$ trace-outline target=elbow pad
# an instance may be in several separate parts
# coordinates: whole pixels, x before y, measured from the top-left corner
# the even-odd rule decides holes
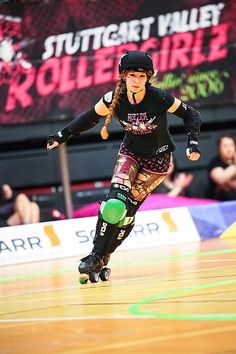
[[[94,107],[82,113],[70,123],[67,127],[73,136],[74,135],[78,135],[82,132],[88,130],[96,125],[99,121],[99,119],[103,116],[98,115],[96,112]]]
[[[173,112],[174,114],[183,119],[186,131],[188,134],[191,133],[195,133],[199,134],[200,133],[201,119],[200,113],[192,107],[182,102],[181,102],[180,106],[177,108],[175,112]]]

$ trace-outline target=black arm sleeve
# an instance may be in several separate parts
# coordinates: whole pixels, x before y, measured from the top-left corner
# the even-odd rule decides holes
[[[51,145],[56,141],[60,144],[67,142],[68,139],[72,136],[77,136],[82,132],[87,130],[91,128],[97,124],[99,120],[102,116],[98,115],[96,112],[94,107],[82,113],[76,118],[68,125],[65,128],[54,135],[49,135],[48,140],[48,144]]]
[[[200,133],[201,119],[200,113],[192,107],[182,102],[181,102],[180,106],[172,113],[183,119],[186,131],[188,134],[191,133],[195,134],[194,133],[198,134]]]
[[[92,107],[92,108],[82,113],[77,117],[68,125],[67,125],[65,129],[67,129],[70,131],[71,135],[78,135],[82,132],[88,130],[96,125],[99,121],[99,119],[103,116],[98,115],[96,112],[94,107]]]

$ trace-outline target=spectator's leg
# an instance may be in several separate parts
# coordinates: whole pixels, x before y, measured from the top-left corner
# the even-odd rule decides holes
[[[31,213],[31,221],[29,222],[34,223],[39,223],[40,221],[40,209],[37,203],[36,202],[32,202],[30,203]]]
[[[38,206],[35,202],[31,202],[25,194],[21,193],[16,197],[14,209],[14,214],[9,217],[7,221],[9,225],[17,225],[24,224],[35,223],[39,222],[40,218],[40,211]]]

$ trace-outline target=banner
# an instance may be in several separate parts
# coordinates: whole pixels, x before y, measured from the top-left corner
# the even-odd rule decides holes
[[[65,257],[76,256],[79,258],[86,255],[91,252],[93,245],[97,217],[84,218],[58,221],[27,225],[6,227],[0,228],[0,265],[20,263]],[[119,248],[118,250],[122,250],[144,248],[173,244],[178,244],[192,242],[199,242],[200,238],[192,219],[188,209],[183,207],[170,209],[138,212],[134,228],[129,236]]]
[[[127,50],[146,50],[153,58],[154,66],[158,69],[159,87],[170,91],[184,101],[196,106],[209,106],[236,102],[236,80],[235,60],[236,24],[235,20],[236,4],[233,0],[218,1],[194,0],[180,0],[176,2],[169,0],[164,2],[147,0],[86,1],[82,0],[53,0],[45,2],[35,1],[30,2],[4,3],[0,7],[0,125],[58,121],[70,119],[82,111],[91,107],[107,92],[114,89],[118,73],[118,64],[120,56]]]

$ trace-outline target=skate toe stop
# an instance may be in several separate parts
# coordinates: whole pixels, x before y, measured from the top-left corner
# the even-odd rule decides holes
[[[80,284],[86,284],[89,278],[88,274],[80,274],[79,279]]]

